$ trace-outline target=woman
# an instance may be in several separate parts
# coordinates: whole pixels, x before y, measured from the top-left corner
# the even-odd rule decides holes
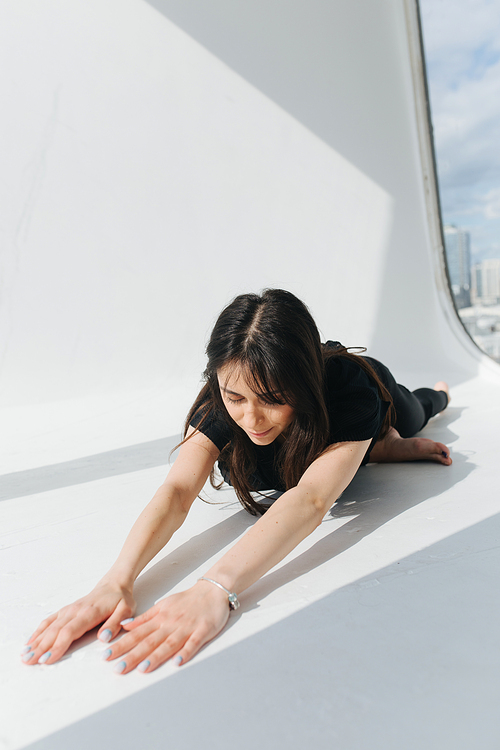
[[[260,295],[248,294],[237,297],[219,316],[207,347],[208,362],[205,384],[189,414],[179,454],[166,479],[134,525],[114,565],[91,593],[44,620],[25,646],[22,659],[28,664],[56,662],[76,639],[99,624],[98,638],[107,644],[124,629],[126,634],[104,651],[104,659],[116,661],[115,671],[125,674],[134,669],[149,673],[172,657],[177,665],[185,663],[222,630],[232,609],[239,607],[238,595],[273,567],[320,524],[326,512],[349,484],[362,463],[427,459],[446,465],[452,464],[446,445],[412,436],[449,403],[448,388],[444,381],[412,393],[397,384],[387,368],[375,360],[350,353],[336,341],[322,346],[316,324],[304,304],[288,291],[270,289]],[[217,461],[223,477],[232,485],[247,511],[261,518],[192,588],[162,600],[136,618],[133,584],[143,568],[161,550],[181,524],[209,476],[214,484],[214,467]],[[269,507],[250,494],[265,489],[280,490],[283,494]]]

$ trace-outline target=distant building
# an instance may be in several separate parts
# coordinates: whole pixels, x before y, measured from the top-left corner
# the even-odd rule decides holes
[[[492,305],[500,304],[500,259],[488,259],[472,267],[471,278],[471,300],[473,304]]]
[[[444,235],[447,263],[451,286],[457,309],[471,306],[471,277],[470,254],[470,233],[453,225],[446,225],[444,228]]]
[[[482,273],[481,264],[477,264],[472,267],[471,274],[471,302],[473,305],[481,303],[483,294]]]
[[[479,302],[484,305],[495,305],[500,303],[500,259],[487,259],[474,267],[472,277],[472,298],[474,303]]]
[[[500,304],[485,307],[481,306],[468,307],[460,310],[460,317],[465,327],[476,343],[483,351],[498,362],[500,362]],[[500,264],[500,259],[496,262]]]

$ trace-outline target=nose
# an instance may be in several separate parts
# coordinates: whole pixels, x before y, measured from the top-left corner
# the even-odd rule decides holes
[[[264,416],[261,410],[258,405],[247,404],[244,415],[244,423],[245,427],[251,431],[257,432],[259,430],[257,428],[262,424]]]

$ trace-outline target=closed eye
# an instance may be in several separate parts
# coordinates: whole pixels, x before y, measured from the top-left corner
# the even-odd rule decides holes
[[[241,403],[244,399],[243,398],[237,399],[233,399],[226,394],[226,397],[227,401],[233,404],[237,404]]]
[[[260,396],[259,399],[261,402],[267,406],[276,406],[281,405],[279,406],[285,405],[285,401],[274,398],[273,400],[265,398],[264,396]]]
[[[274,407],[279,405],[281,406],[286,403],[283,401],[279,401],[266,399],[260,396],[259,399],[263,405],[270,407]],[[232,398],[226,394],[226,398],[229,403],[233,404],[237,404],[241,403],[245,400],[244,398],[236,399]]]

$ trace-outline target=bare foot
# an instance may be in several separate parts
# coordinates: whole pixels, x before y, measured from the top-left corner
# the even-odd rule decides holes
[[[391,427],[389,432],[383,440],[377,442],[371,452],[370,457],[370,462],[398,462],[420,460],[428,460],[440,463],[444,465],[451,465],[452,461],[449,450],[446,445],[429,439],[417,437],[415,438],[402,438],[397,431]],[[444,388],[439,388],[439,390],[444,390]]]
[[[450,403],[451,399],[449,391],[449,387],[447,383],[444,381],[439,381],[434,385],[433,389],[437,391],[444,391],[447,395],[448,400],[448,404]]]

